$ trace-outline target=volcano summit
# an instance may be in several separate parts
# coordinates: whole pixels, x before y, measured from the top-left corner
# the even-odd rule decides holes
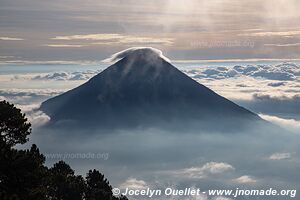
[[[167,127],[171,128],[193,126],[208,130],[234,130],[251,126],[255,123],[265,122],[259,116],[217,94],[211,90],[195,81],[172,65],[169,60],[162,55],[161,51],[153,48],[131,48],[114,55],[108,60],[115,63],[82,85],[67,92],[43,102],[40,109],[51,117],[50,124],[71,124],[75,126],[79,124],[82,127],[95,127],[108,129],[138,127]]]

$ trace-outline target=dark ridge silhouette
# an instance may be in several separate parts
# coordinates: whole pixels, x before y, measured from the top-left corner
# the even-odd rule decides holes
[[[146,48],[140,49],[132,50],[117,62],[98,74],[82,85],[65,93],[50,99],[42,103],[40,109],[51,117],[50,125],[57,125],[66,126],[67,124],[76,127],[93,127],[111,129],[138,127],[151,127],[182,128],[195,127],[210,130],[237,130],[241,128],[252,127],[253,123],[267,123],[257,115],[217,94],[208,88],[192,79],[171,64],[152,49]]]

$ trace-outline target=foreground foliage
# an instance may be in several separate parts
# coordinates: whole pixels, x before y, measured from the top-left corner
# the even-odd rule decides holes
[[[31,125],[27,120],[24,114],[12,104],[5,101],[0,101],[0,189],[0,199],[3,200],[87,200],[127,200],[125,196],[117,197],[113,196],[112,192],[112,188],[107,179],[105,179],[103,174],[96,170],[90,170],[85,178],[79,175],[75,175],[74,170],[67,164],[63,161],[60,161],[50,168],[45,166],[45,156],[39,152],[38,148],[34,143],[29,150],[18,150],[13,147],[17,144],[24,144],[28,140],[28,136],[31,132]]]

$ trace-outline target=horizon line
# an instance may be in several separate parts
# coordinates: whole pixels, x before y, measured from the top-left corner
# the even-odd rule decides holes
[[[103,62],[103,60],[5,60],[7,61],[4,60],[0,61],[0,65],[10,65],[14,64],[19,65],[26,65],[30,64],[34,65],[43,64],[47,65],[51,64],[56,65],[54,64],[61,65],[76,65],[105,64],[114,64],[107,62]],[[173,59],[175,60],[170,59],[171,63],[220,63],[225,62],[223,63],[230,62],[261,62],[265,61],[268,62],[274,62],[278,61],[279,62],[283,62],[300,61],[300,58],[273,58],[275,59],[269,58],[248,58],[246,59]]]

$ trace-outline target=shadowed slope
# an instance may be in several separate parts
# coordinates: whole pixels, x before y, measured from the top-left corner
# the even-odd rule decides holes
[[[138,50],[132,51],[123,58],[84,84],[63,94],[46,101],[41,105],[41,110],[51,117],[51,123],[56,123],[64,121],[80,121],[82,126],[93,126],[109,128],[132,127],[143,126],[147,127],[165,125],[169,124],[181,126],[191,125],[200,126],[206,129],[235,129],[239,127],[245,126],[251,122],[262,121],[257,115],[245,109],[222,97],[206,87],[200,84],[183,73],[176,68],[151,49],[136,49]]]

